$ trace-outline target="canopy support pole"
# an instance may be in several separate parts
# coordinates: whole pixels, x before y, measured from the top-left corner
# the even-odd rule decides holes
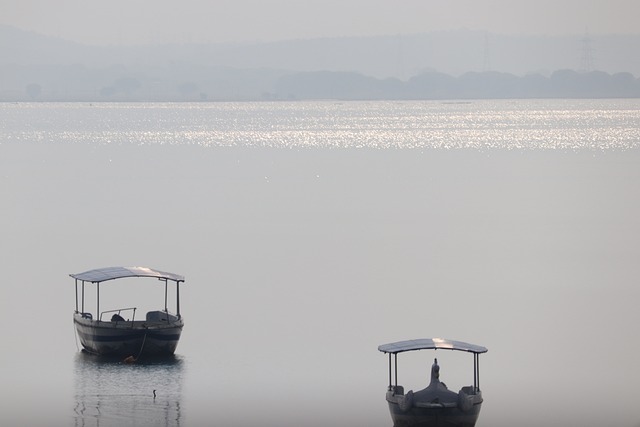
[[[99,306],[100,304],[100,282],[97,282],[96,286],[97,288],[97,312],[96,312],[99,322],[101,319]]]
[[[398,379],[397,366],[398,366],[397,361],[397,353],[394,353],[394,357],[395,375],[395,386],[397,390],[398,383]]]
[[[176,313],[179,319],[181,317],[180,312],[180,299],[179,297],[180,293],[179,291],[180,281],[176,281],[176,307],[177,313]]]
[[[474,391],[477,391],[477,353],[473,353],[474,367]]]
[[[75,311],[77,314],[78,310],[78,283],[76,278],[75,280]]]
[[[162,279],[160,280],[164,280],[165,286],[165,294],[164,307],[165,313],[168,313],[167,303],[168,295],[167,297],[168,289],[168,283],[167,279]]]
[[[388,354],[389,358],[389,383],[388,390],[391,391],[392,389],[392,362],[391,357],[392,359],[391,353]]]
[[[479,354],[476,354],[477,364],[477,389],[480,390],[479,370]]]

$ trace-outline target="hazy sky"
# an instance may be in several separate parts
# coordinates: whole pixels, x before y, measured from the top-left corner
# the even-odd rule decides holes
[[[403,34],[466,28],[509,34],[537,34],[542,35],[581,34],[587,30],[592,34],[615,33],[639,33],[637,18],[640,14],[640,0],[364,0],[112,0],[108,1],[88,0],[0,0],[0,23],[90,44],[134,44],[154,42],[230,42],[267,41],[302,38]]]

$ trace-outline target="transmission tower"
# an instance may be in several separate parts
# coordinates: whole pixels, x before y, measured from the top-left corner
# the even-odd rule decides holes
[[[580,67],[580,71],[584,72],[588,72],[593,71],[594,67],[593,49],[592,46],[593,40],[591,39],[587,30],[584,37],[580,40],[582,45],[582,51]]]

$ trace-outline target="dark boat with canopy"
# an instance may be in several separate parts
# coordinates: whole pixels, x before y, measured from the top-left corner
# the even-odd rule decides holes
[[[378,346],[378,350],[389,355],[389,384],[386,395],[391,417],[395,427],[413,426],[418,427],[472,427],[476,424],[483,401],[479,379],[479,355],[488,351],[485,347],[458,341],[449,340],[438,338],[429,338],[397,342]],[[431,369],[431,383],[425,388],[416,392],[412,391],[405,393],[403,386],[398,385],[398,353],[425,349],[445,349],[472,353],[474,361],[474,376],[473,385],[463,387],[456,393],[448,389],[446,385],[440,381],[440,368],[436,358]]]
[[[126,357],[132,362],[142,356],[153,357],[174,355],[184,324],[180,311],[180,284],[185,281],[184,276],[143,267],[110,267],[97,269],[70,275],[75,281],[76,306],[73,318],[77,334],[85,351],[103,356]],[[123,306],[100,312],[100,286],[103,282],[132,277],[157,279],[164,284],[164,308],[160,310],[148,311],[143,319],[136,319],[136,307]],[[96,289],[95,316],[85,308],[85,288],[87,284],[94,285]],[[171,313],[167,307],[169,282],[175,285],[176,313]]]

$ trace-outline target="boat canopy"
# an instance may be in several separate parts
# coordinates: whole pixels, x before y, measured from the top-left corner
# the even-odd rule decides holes
[[[154,277],[159,279],[175,281],[177,283],[185,281],[184,276],[152,269],[145,267],[107,267],[69,275],[73,278],[87,282],[98,283],[115,279],[133,277]]]
[[[381,345],[377,349],[384,353],[396,354],[403,352],[427,349],[445,349],[469,352],[477,354],[488,352],[488,349],[484,347],[459,341],[450,340],[439,338],[428,338],[424,339],[418,339],[402,341]]]

